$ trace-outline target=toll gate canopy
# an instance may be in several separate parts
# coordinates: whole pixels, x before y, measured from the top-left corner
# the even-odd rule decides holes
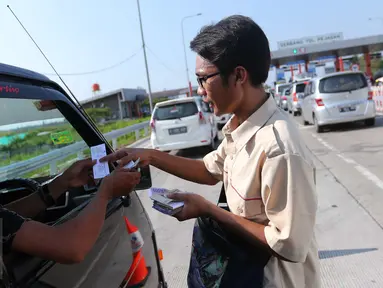
[[[271,65],[277,67],[293,62],[299,62],[303,61],[307,63],[311,61],[315,61],[319,58],[329,56],[335,56],[336,58],[359,54],[369,54],[374,52],[383,51],[383,35],[378,35],[367,37],[336,41],[328,43],[323,43],[304,46],[299,47],[295,46],[277,50],[271,52]]]

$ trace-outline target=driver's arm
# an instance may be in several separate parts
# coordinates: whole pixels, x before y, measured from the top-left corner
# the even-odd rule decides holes
[[[35,221],[25,221],[21,223],[21,228],[14,234],[14,238],[12,242],[12,249],[37,257],[54,261],[64,264],[69,264],[81,262],[93,246],[96,241],[104,223],[106,209],[108,201],[108,191],[113,187],[107,187],[106,185],[102,185],[92,202],[75,218],[68,221],[58,226],[51,226]]]

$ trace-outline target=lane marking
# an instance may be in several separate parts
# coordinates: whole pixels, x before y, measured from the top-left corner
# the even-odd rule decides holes
[[[346,162],[350,164],[357,165],[358,165],[355,161],[346,157],[341,154],[337,154],[337,156]]]
[[[343,160],[345,162],[349,164],[353,165],[354,168],[365,177],[372,182],[378,187],[383,190],[383,182],[380,178],[370,171],[365,167],[356,162],[356,161],[345,156],[341,153],[335,148],[329,144],[316,134],[312,133],[311,135],[316,139],[324,146],[328,148],[330,150],[337,153],[336,156]]]
[[[382,189],[383,189],[383,181],[376,176],[376,175],[371,172],[366,168],[360,165],[356,165],[355,168],[362,174],[371,181],[377,186]]]
[[[316,138],[319,142],[330,150],[334,152],[338,152],[337,149],[332,146],[325,141],[321,138],[313,133],[311,133],[314,138]]]

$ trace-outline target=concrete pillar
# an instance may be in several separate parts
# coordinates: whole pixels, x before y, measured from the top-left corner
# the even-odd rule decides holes
[[[343,60],[340,56],[339,59],[339,67],[340,71],[344,71],[344,65]]]
[[[335,71],[338,72],[339,72],[339,62],[338,57],[336,57],[335,62]]]
[[[366,72],[371,78],[372,74],[371,65],[370,53],[368,52],[364,54],[365,64],[366,68]]]

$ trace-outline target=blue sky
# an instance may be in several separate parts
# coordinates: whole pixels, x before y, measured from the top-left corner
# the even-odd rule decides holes
[[[60,73],[79,73],[99,70],[113,65],[135,55],[120,66],[98,73],[73,76],[66,75],[62,76],[78,99],[82,100],[92,96],[91,87],[93,83],[99,83],[103,92],[121,88],[135,88],[139,86],[147,89],[147,85],[138,16],[136,0],[114,0],[102,1],[92,0],[0,0],[0,62],[18,66],[46,74],[54,73],[51,68],[18,23],[6,6],[10,6]],[[383,33],[383,20],[368,21],[369,17],[381,17],[381,0],[369,0],[366,6],[358,3],[345,6],[346,1],[336,0],[325,0],[311,3],[301,0],[292,1],[222,0],[205,1],[201,0],[188,1],[174,0],[140,0],[151,81],[152,91],[186,87],[186,76],[183,52],[181,29],[181,18],[202,12],[201,16],[185,20],[185,38],[187,45],[203,25],[218,21],[222,18],[234,14],[242,14],[252,17],[265,31],[269,39],[272,50],[276,49],[277,41],[334,32],[343,32],[346,39]],[[187,55],[192,84],[196,85],[194,73],[195,63],[195,56],[188,48]],[[54,75],[48,75],[51,79],[59,81]]]

